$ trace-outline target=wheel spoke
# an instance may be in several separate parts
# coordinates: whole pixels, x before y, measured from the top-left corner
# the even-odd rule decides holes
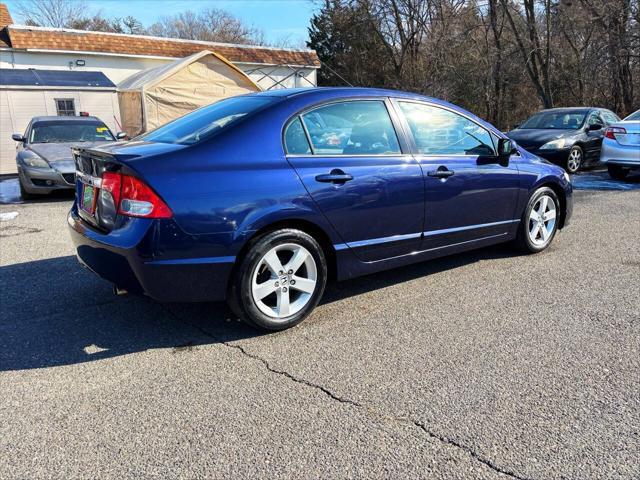
[[[546,242],[549,236],[549,232],[544,224],[540,224],[540,228],[541,232],[542,240]]]
[[[271,279],[267,281],[257,285],[253,285],[253,295],[256,300],[261,300],[267,296],[275,291],[277,287],[275,285],[276,281],[275,279]]]
[[[279,276],[284,269],[281,262],[276,253],[275,250],[272,250],[266,254],[263,259],[272,273]]]
[[[533,226],[530,230],[530,235],[531,239],[535,240],[536,239],[540,228],[540,224],[538,222],[534,222]]]
[[[543,196],[540,201],[540,205],[538,211],[539,215],[543,215],[546,212],[548,204],[548,198],[547,196]]]
[[[296,276],[292,276],[292,282],[296,282],[290,284],[290,288],[298,290],[307,293],[312,294],[315,289],[316,281]]]
[[[289,290],[284,291],[280,288],[277,292],[277,307],[276,305],[277,313],[278,317],[284,317],[289,315],[290,309]]]
[[[285,266],[285,271],[292,271],[292,274],[295,274],[305,261],[309,255],[305,248],[299,248],[294,254],[293,256]]]
[[[545,222],[556,218],[556,214],[555,210],[550,210],[543,215],[543,219]]]

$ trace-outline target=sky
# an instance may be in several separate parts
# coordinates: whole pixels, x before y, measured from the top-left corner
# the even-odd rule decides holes
[[[130,15],[139,19],[145,26],[149,26],[162,16],[168,16],[187,10],[195,11],[206,8],[217,8],[226,10],[242,20],[247,24],[263,30],[267,41],[272,42],[279,42],[284,39],[288,39],[290,44],[301,47],[308,38],[307,31],[309,21],[318,4],[313,0],[155,0],[87,0],[88,14],[101,11],[104,16],[115,17],[122,17]],[[19,16],[16,4],[20,1],[12,0],[3,0],[7,5],[15,23],[23,23],[23,19]]]

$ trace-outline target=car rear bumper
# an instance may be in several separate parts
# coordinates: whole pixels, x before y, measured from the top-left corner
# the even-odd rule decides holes
[[[601,161],[608,165],[617,165],[635,168],[640,168],[640,146],[633,146],[621,145],[617,142],[609,139],[604,139],[601,152]]]
[[[153,252],[158,230],[155,226],[157,220],[141,219],[133,219],[115,235],[104,234],[90,227],[80,218],[75,204],[68,216],[70,231],[79,261],[99,276],[119,287],[133,293],[144,294],[158,301],[165,302],[183,302],[216,301],[225,300],[227,283],[235,261],[235,257],[216,257],[192,259],[158,259]]]

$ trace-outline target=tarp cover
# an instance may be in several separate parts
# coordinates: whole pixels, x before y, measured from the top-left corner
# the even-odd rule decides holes
[[[129,77],[118,85],[118,94],[123,128],[130,137],[151,130],[202,106],[210,104],[224,98],[262,90],[249,77],[223,57],[213,52],[206,50],[191,56],[157,67],[139,72]]]

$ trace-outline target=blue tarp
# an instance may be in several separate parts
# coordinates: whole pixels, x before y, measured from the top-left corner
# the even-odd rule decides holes
[[[0,71],[0,86],[36,86],[59,87],[109,87],[115,89],[115,85],[101,72],[61,70],[11,69],[6,69],[2,68]]]

